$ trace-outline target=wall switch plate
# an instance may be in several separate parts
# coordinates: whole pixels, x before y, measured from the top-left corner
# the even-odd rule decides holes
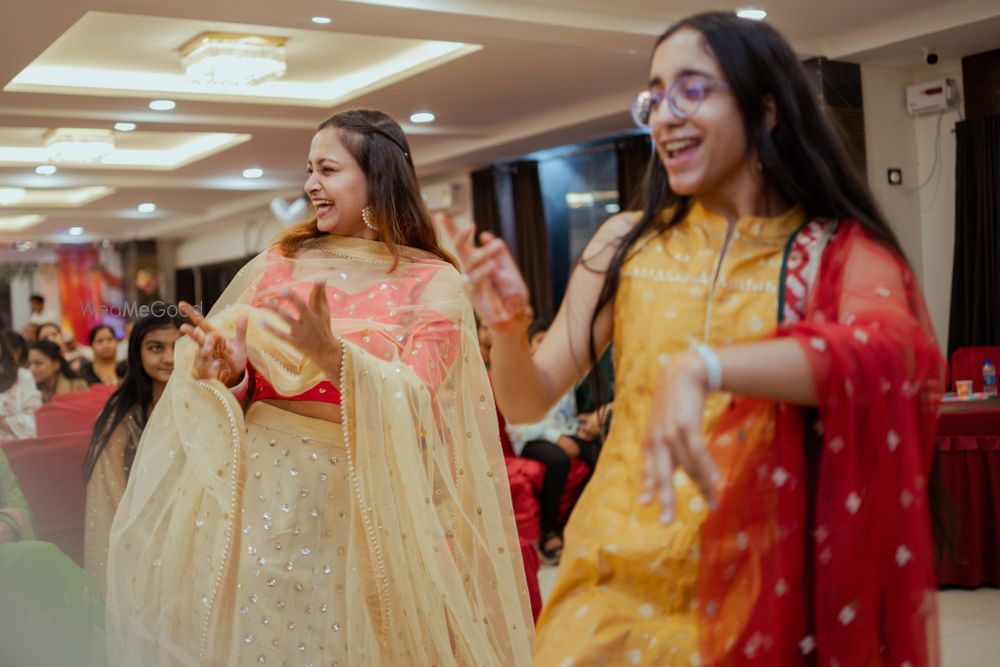
[[[895,168],[889,168],[887,172],[887,177],[889,185],[902,185],[902,173],[901,169]]]

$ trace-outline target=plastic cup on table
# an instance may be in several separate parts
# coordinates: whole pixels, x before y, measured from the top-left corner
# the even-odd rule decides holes
[[[973,389],[973,381],[969,380],[959,380],[955,382],[957,395],[961,399],[968,399],[972,397]]]

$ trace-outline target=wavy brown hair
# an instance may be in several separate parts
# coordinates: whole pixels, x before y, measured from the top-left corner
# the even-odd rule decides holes
[[[429,211],[422,198],[406,135],[398,124],[386,114],[377,110],[356,109],[337,113],[319,125],[317,132],[331,127],[337,130],[341,141],[361,167],[367,179],[369,205],[373,213],[372,220],[380,239],[394,256],[393,270],[400,259],[399,245],[408,246],[429,252],[458,268],[458,261],[441,246]],[[308,241],[326,235],[319,229],[316,216],[286,229],[276,240],[286,258],[296,256]]]

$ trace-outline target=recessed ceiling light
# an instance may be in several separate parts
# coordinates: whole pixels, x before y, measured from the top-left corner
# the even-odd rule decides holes
[[[151,110],[162,111],[168,111],[174,109],[176,104],[173,100],[154,100],[149,103],[149,107]]]
[[[429,123],[434,121],[436,117],[433,113],[429,112],[418,112],[410,115],[410,121],[414,123]]]
[[[324,25],[332,23],[332,18],[321,16],[315,16],[310,20],[315,24],[319,24]]]
[[[762,9],[750,7],[737,9],[736,14],[741,18],[760,21],[767,17],[767,12]]]
[[[81,236],[84,232],[84,228],[76,226],[78,227],[71,227],[68,231],[69,235],[74,236]]]
[[[57,172],[57,167],[53,165],[43,165],[36,167],[35,172],[40,175],[51,175]]]
[[[124,132],[128,132],[132,131],[136,129],[136,124],[129,122],[119,122],[114,125],[114,129],[118,131]]]
[[[254,179],[262,177],[264,173],[262,169],[258,168],[247,168],[242,173],[243,177],[249,179]]]
[[[0,187],[0,206],[4,206],[17,204],[23,201],[27,194],[26,190],[23,188],[11,187]]]
[[[152,213],[156,211],[156,203],[140,203],[137,208],[138,212],[143,213]]]

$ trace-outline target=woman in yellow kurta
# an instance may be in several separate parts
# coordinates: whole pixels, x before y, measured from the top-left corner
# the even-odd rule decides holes
[[[706,502],[684,472],[676,473],[676,519],[662,526],[655,507],[640,505],[643,462],[641,444],[650,413],[650,399],[659,379],[661,357],[688,350],[692,336],[718,347],[760,339],[774,332],[781,259],[786,241],[804,220],[801,211],[794,208],[779,217],[743,217],[737,223],[727,251],[722,254],[728,223],[696,202],[687,217],[666,235],[648,241],[623,265],[621,282],[615,301],[614,347],[619,406],[596,472],[572,514],[558,580],[539,621],[545,633],[538,645],[538,664],[560,664],[555,658],[576,658],[575,664],[614,664],[616,658],[640,662],[647,649],[662,659],[674,656],[686,659],[697,652],[694,612],[701,524],[707,512]],[[702,429],[707,440],[730,398],[720,391],[707,400]],[[543,641],[554,633],[589,639],[566,644]],[[713,280],[721,256],[724,260],[717,279]]]
[[[897,243],[818,108],[793,50],[771,27],[723,13],[707,13],[681,21],[661,37],[652,57],[649,86],[632,105],[637,124],[650,130],[656,151],[647,176],[644,212],[616,215],[596,233],[574,273],[559,313],[541,348],[532,356],[525,341],[527,290],[504,243],[485,232],[475,248],[471,229],[453,233],[481,319],[491,327],[494,389],[502,412],[513,422],[533,421],[589,369],[605,346],[615,343],[616,417],[595,472],[570,520],[557,582],[539,620],[534,666],[797,664],[819,658],[821,664],[933,664],[936,649],[925,630],[933,624],[933,609],[917,601],[931,590],[927,509],[916,493],[900,508],[900,490],[920,478],[919,406],[933,405],[937,349]],[[878,382],[845,383],[842,360],[868,344],[898,372]],[[879,543],[866,563],[843,538],[876,524],[867,507],[895,493],[896,501],[877,505],[896,543]],[[831,460],[810,468],[804,425],[817,404],[825,424]],[[885,415],[881,402],[894,402],[898,422],[878,449],[856,435],[886,434],[866,427]],[[859,574],[857,581],[884,570],[887,574],[854,599],[843,600],[845,574]],[[840,409],[872,391],[885,394],[867,402],[856,430],[836,434],[853,412]],[[884,479],[866,487],[873,470],[914,474]],[[852,304],[850,310],[817,312],[815,303]],[[817,286],[820,277],[836,278],[844,293]],[[858,294],[844,276],[866,276]],[[830,494],[849,481],[859,493]]]

